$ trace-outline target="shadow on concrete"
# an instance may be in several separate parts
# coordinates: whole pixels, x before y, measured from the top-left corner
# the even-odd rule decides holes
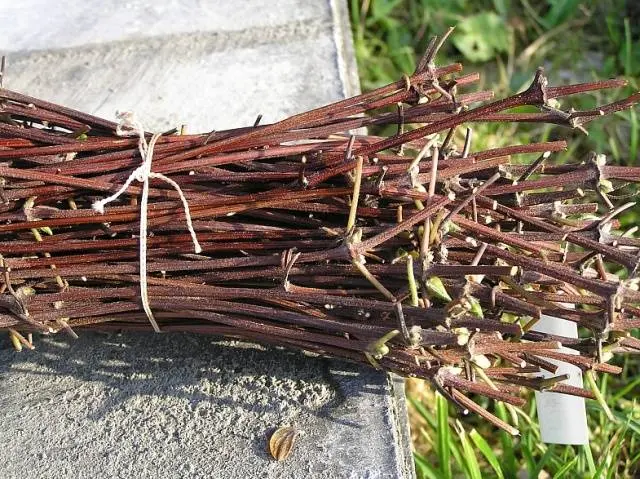
[[[276,413],[286,408],[294,408],[304,413],[353,427],[360,427],[359,422],[346,418],[348,411],[342,411],[347,396],[351,401],[363,393],[383,396],[389,392],[385,375],[354,364],[306,355],[302,352],[186,333],[164,334],[82,332],[76,341],[62,335],[36,338],[36,350],[16,353],[6,340],[0,343],[0,378],[6,374],[23,375],[36,384],[39,376],[75,379],[87,384],[95,384],[104,391],[86,418],[92,420],[99,420],[132,397],[162,397],[171,396],[184,399],[193,414],[207,415],[205,405],[221,408],[242,408],[253,414]],[[42,392],[53,401],[57,398],[72,401],[80,398],[81,392],[69,386],[75,382],[59,381],[60,388],[51,387],[34,396],[34,400],[42,400]],[[16,398],[4,396],[0,389],[0,408]],[[261,454],[265,453],[264,444],[260,444]]]

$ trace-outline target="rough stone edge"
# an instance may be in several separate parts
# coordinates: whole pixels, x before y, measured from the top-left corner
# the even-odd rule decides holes
[[[346,0],[330,0],[333,19],[335,44],[337,48],[337,67],[343,87],[343,94],[345,98],[359,94],[361,91],[350,23],[349,13]],[[390,391],[390,418],[393,428],[392,434],[396,441],[396,455],[399,468],[405,478],[410,479],[417,477],[412,454],[411,439],[405,392],[405,379],[389,372],[386,376]]]
[[[330,5],[333,18],[333,27],[334,39],[337,50],[337,68],[343,88],[343,96],[346,98],[357,95],[361,92],[354,47],[350,24],[350,19],[346,0],[329,0]]]
[[[387,376],[391,391],[393,405],[395,431],[397,435],[397,443],[399,446],[397,450],[398,461],[402,468],[404,476],[409,479],[417,478],[413,457],[410,427],[408,417],[407,402],[405,392],[405,378],[392,373],[388,373]]]

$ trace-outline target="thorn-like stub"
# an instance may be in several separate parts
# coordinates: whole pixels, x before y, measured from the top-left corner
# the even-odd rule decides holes
[[[531,102],[536,104],[543,105],[547,104],[548,100],[547,96],[547,92],[548,80],[544,72],[544,67],[538,67],[535,75],[533,80],[531,84],[525,93],[527,96],[531,95]]]

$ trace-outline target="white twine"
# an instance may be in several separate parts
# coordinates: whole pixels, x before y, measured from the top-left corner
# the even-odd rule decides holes
[[[135,117],[132,112],[123,112],[116,115],[120,121],[116,129],[116,135],[121,136],[139,136],[138,148],[142,159],[142,164],[133,171],[122,186],[115,194],[93,203],[93,209],[103,214],[105,205],[115,200],[126,191],[134,179],[143,184],[142,196],[140,208],[139,256],[140,266],[140,282],[142,306],[155,332],[161,332],[150,307],[148,293],[147,270],[147,246],[149,179],[154,178],[162,180],[172,186],[177,192],[183,204],[188,231],[190,232],[196,254],[202,251],[193,226],[188,203],[180,187],[175,181],[160,173],[156,173],[151,171],[154,148],[157,141],[161,134],[157,133],[153,134],[151,140],[147,143],[143,126]]]

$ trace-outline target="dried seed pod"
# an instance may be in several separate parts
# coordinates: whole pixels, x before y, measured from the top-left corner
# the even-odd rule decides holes
[[[285,461],[291,454],[299,431],[292,427],[286,426],[277,429],[271,436],[268,443],[268,448],[273,458],[279,461]]]

